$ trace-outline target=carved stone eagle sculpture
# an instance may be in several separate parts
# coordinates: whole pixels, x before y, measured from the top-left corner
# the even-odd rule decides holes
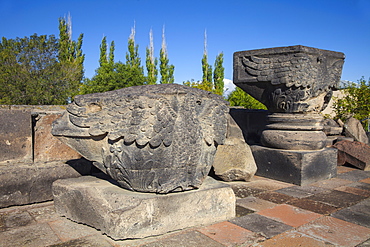
[[[251,95],[266,105],[271,112],[285,112],[289,113],[298,112],[319,112],[325,108],[332,95],[332,90],[337,88],[339,83],[344,59],[343,53],[302,46],[291,46],[238,52],[234,53],[234,83]]]
[[[212,164],[217,145],[223,144],[226,135],[228,106],[221,96],[215,95],[205,91],[175,84],[162,84],[131,87],[103,93],[76,96],[74,102],[70,104],[62,118],[54,122],[52,133],[83,156],[89,160],[94,161],[94,165],[117,181],[124,188],[135,191],[164,193],[198,188],[208,174]]]

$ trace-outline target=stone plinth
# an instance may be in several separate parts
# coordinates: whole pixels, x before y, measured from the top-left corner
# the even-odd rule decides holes
[[[198,226],[226,220],[235,217],[235,197],[231,188],[208,177],[199,189],[195,190],[177,193],[163,194],[146,193],[132,192],[121,188],[105,180],[89,176],[84,177],[59,180],[53,183],[54,202],[57,213],[77,222],[83,223],[98,229],[114,239],[143,238],[189,227]]]
[[[256,175],[262,176],[298,185],[305,185],[325,179],[336,177],[337,157],[337,150],[333,148],[326,148],[319,150],[286,150],[264,147],[255,145],[251,147],[254,157],[258,167]]]

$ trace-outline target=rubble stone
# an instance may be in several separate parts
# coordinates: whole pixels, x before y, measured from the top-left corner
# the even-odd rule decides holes
[[[358,141],[349,141],[346,140],[338,142],[333,146],[338,149],[338,165],[343,165],[347,163],[366,171],[370,170],[370,146]]]
[[[365,130],[364,130],[362,125],[360,121],[352,117],[351,116],[346,122],[344,126],[345,134],[348,137],[352,137],[356,141],[363,142],[361,143],[369,144],[369,139],[366,134]]]

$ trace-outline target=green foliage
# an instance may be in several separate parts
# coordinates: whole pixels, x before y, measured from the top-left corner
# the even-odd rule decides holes
[[[336,118],[338,118],[344,121],[348,118],[352,116],[360,121],[370,117],[370,79],[367,81],[362,77],[357,84],[352,82],[347,83],[347,84],[343,90],[344,96],[343,98],[334,98],[334,110],[336,114]],[[367,130],[369,122],[367,121],[362,121],[363,127]]]
[[[146,48],[146,58],[147,78],[147,84],[156,84],[158,72],[157,66],[158,62],[158,58],[154,58],[154,50],[153,37],[152,30],[150,30],[150,43],[149,47]]]
[[[223,57],[223,53],[217,54],[214,66],[215,67],[213,75],[213,79],[214,93],[219,95],[223,95],[224,91],[224,76]]]
[[[183,85],[189,86],[191,87],[200,89],[214,93],[222,96],[224,92],[224,76],[223,57],[223,53],[220,53],[216,58],[214,66],[215,66],[214,72],[212,74],[212,66],[208,64],[207,58],[207,54],[208,53],[204,52],[203,57],[201,61],[202,65],[202,70],[203,74],[202,77],[202,81],[199,81],[195,82],[194,80],[183,82]],[[213,76],[213,81],[212,79]]]
[[[106,54],[108,49],[107,44],[106,37],[103,37],[100,47],[99,67],[96,71],[96,74],[90,79],[85,79],[84,83],[81,88],[81,94],[105,92],[108,91],[115,90],[127,87],[141,85],[145,84],[146,78],[143,73],[143,68],[141,65],[141,60],[138,53],[138,45],[135,45],[134,38],[134,28],[128,41],[128,51],[126,54],[126,63],[118,62],[114,62],[114,56],[115,44],[112,40],[109,50],[109,55]]]
[[[62,104],[68,103],[74,95],[78,93],[79,87],[83,77],[83,66],[84,56],[81,49],[82,45],[83,35],[81,34],[77,42],[71,40],[70,33],[70,28],[64,19],[59,19],[59,40],[53,35],[47,36],[34,34],[29,37],[10,39],[3,37],[0,43],[0,104]]]
[[[246,108],[247,109],[262,109],[267,110],[266,106],[257,100],[255,99],[247,93],[242,90],[241,88],[237,87],[236,88],[233,92],[232,91],[226,100],[230,102],[230,106],[242,106]]]
[[[161,84],[165,84],[174,83],[174,65],[171,65],[170,66],[168,57],[166,44],[164,32],[164,28],[163,27],[162,40],[162,46],[160,52],[160,59],[159,57],[160,65],[160,71],[161,77],[160,82]]]

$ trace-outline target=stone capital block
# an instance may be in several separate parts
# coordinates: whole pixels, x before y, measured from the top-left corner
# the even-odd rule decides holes
[[[331,99],[332,91],[338,87],[340,80],[343,63],[345,57],[343,53],[298,45],[296,46],[282,47],[234,52],[234,75],[233,82],[239,87],[261,102],[266,105],[270,112],[290,113],[319,112],[325,108]]]
[[[284,150],[265,147],[255,145],[251,147],[258,169],[257,170],[256,175],[262,176],[302,186],[326,179],[336,177],[337,173],[337,150],[334,148],[324,148],[320,150]]]
[[[56,181],[53,185],[54,203],[57,213],[77,222],[88,225],[100,230],[115,240],[133,238],[142,238],[166,233],[172,231],[197,226],[205,225],[227,220],[235,217],[235,197],[233,191],[229,186],[208,177],[199,189],[178,193],[161,194],[132,192],[119,187],[111,182],[94,177],[88,176],[78,178],[66,179]]]
[[[217,146],[225,142],[227,128],[228,104],[221,96],[198,89],[176,84],[162,84],[130,87],[108,92],[75,96],[74,102],[69,105],[63,117],[54,122],[52,133],[87,159],[94,162],[94,165],[117,181],[122,187],[133,191],[163,193],[191,190],[199,187],[211,169]]]

